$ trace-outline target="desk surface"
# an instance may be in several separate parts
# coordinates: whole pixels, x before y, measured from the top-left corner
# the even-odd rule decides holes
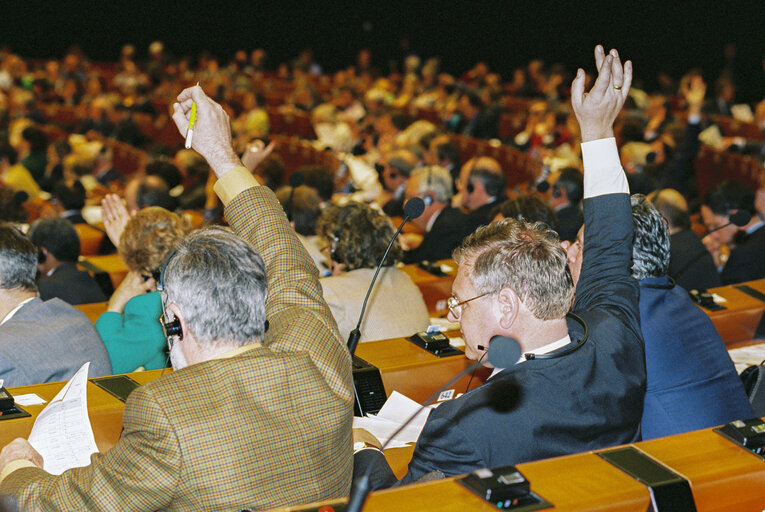
[[[728,347],[733,348],[749,343],[755,336],[756,330],[765,313],[765,303],[735,288],[740,285],[746,285],[765,294],[765,279],[710,289],[709,292],[724,298],[727,301],[722,304],[727,309],[719,311],[711,311],[701,308],[710,318]]]

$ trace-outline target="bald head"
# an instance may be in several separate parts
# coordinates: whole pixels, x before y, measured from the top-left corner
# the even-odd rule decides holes
[[[671,232],[675,232],[682,229],[688,229],[690,226],[687,201],[681,193],[673,189],[663,189],[649,195],[648,198],[667,221]]]

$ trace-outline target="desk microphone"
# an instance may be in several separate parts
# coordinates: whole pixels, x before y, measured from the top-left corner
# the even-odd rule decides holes
[[[748,212],[744,210],[739,210],[729,216],[729,222],[723,225],[708,231],[707,235],[708,234],[715,232],[731,225],[735,225],[738,227],[742,227],[746,225],[751,221],[752,215]]]
[[[502,336],[495,336],[491,338],[487,353],[489,362],[496,368],[511,368],[520,359],[521,351],[519,343],[513,338]],[[370,465],[359,479],[354,481],[345,512],[360,512],[369,493],[369,476],[372,466]],[[416,416],[448,387],[452,385],[463,376],[476,369],[483,364],[482,359],[462,371],[432,394],[415,413],[410,416],[388,439],[380,448],[381,453],[389,444],[403,429],[407,427]]]
[[[368,300],[378,275],[393,244],[405,224],[408,220],[417,218],[424,212],[425,206],[423,199],[417,197],[413,197],[406,202],[404,206],[404,219],[391,239],[374,275],[363,303],[359,319],[355,328],[350,332],[347,343],[350,354],[353,355],[360,339],[360,328]]]

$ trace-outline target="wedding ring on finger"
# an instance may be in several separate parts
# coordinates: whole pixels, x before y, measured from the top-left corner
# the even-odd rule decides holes
[[[613,88],[616,90],[621,90],[622,88],[622,86],[613,85]]]

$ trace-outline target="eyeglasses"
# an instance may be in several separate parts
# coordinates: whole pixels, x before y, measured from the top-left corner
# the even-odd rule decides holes
[[[456,297],[452,296],[447,299],[447,304],[448,308],[454,317],[458,319],[461,318],[462,306],[470,302],[491,294],[492,292],[487,292],[477,296],[460,302]]]

